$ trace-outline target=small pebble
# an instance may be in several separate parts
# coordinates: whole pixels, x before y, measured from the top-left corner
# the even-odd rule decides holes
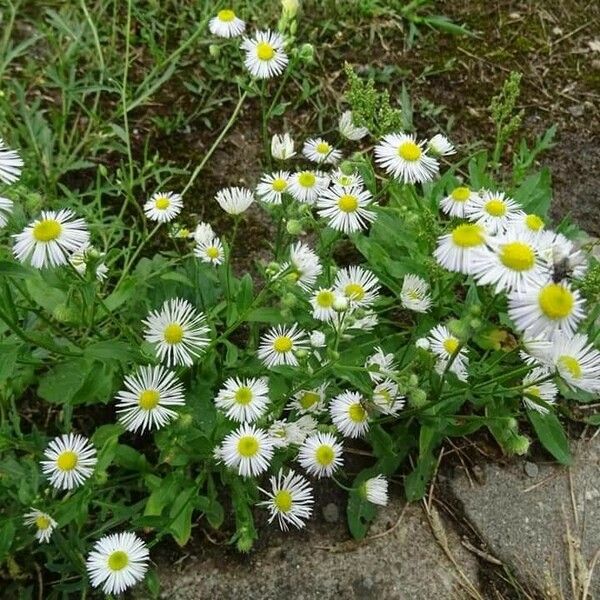
[[[524,470],[527,476],[531,477],[533,478],[537,476],[539,472],[539,468],[538,467],[535,463],[529,462],[525,462],[524,466]]]
[[[330,523],[334,523],[339,521],[339,509],[337,505],[333,503],[329,503],[323,507],[323,516],[326,521]]]
[[[577,117],[582,117],[584,114],[584,106],[582,105],[575,105],[573,106],[572,106],[567,109],[570,114],[574,117],[579,118]]]

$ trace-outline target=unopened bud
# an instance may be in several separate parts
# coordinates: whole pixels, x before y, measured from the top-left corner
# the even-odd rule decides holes
[[[211,44],[210,46],[209,44],[209,54],[213,57],[219,57],[221,51],[219,46],[215,44]]]
[[[300,221],[293,219],[287,222],[286,227],[287,232],[291,235],[295,236],[300,235],[303,231],[302,225]]]

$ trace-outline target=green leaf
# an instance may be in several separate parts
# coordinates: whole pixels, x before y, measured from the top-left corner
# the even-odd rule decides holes
[[[133,352],[129,344],[116,340],[109,341],[100,341],[92,343],[84,349],[84,356],[94,359],[98,359],[101,361],[114,359],[126,362],[132,359]]]
[[[37,392],[39,396],[51,403],[58,404],[66,404],[71,403],[83,385],[90,371],[90,363],[82,358],[76,358],[58,364],[44,375],[40,379]]]
[[[192,516],[194,508],[194,497],[197,492],[196,487],[191,487],[181,492],[174,501],[170,513],[172,520],[169,527],[173,537],[179,546],[185,546],[191,535]]]
[[[11,261],[4,260],[0,260],[0,275],[8,277],[21,278],[21,279],[25,278],[31,274],[31,270],[26,268],[22,265],[18,263]]]
[[[544,415],[534,410],[527,410],[528,417],[533,426],[540,441],[546,450],[551,453],[558,462],[565,465],[569,465],[572,461],[567,438],[561,423],[558,418],[554,413],[550,412]]]
[[[352,490],[349,494],[347,506],[347,519],[349,528],[352,535],[355,539],[363,539],[367,533],[369,525],[375,517],[377,513],[377,507],[366,499],[361,490],[362,485],[366,480],[379,474],[380,472],[376,465],[360,472],[355,479],[352,486]]]

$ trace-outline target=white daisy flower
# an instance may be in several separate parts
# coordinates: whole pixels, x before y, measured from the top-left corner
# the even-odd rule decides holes
[[[222,460],[227,466],[237,469],[239,475],[244,477],[257,476],[266,471],[273,456],[274,448],[273,441],[267,432],[250,424],[243,423],[239,428],[226,436],[221,445]]]
[[[400,133],[387,134],[375,148],[375,158],[377,163],[395,178],[405,183],[421,183],[430,181],[439,173],[439,164],[437,160],[427,154],[427,149],[424,148],[425,142],[417,143],[415,135]]]
[[[360,317],[355,319],[348,324],[348,329],[356,331],[362,333],[372,330],[377,325],[378,321],[377,314],[373,311],[367,311]]]
[[[49,477],[51,485],[57,489],[63,489],[70,490],[81,485],[92,475],[94,467],[97,461],[96,456],[96,450],[86,437],[71,433],[58,436],[52,440],[44,452],[45,460],[41,461],[42,469],[45,475]]]
[[[380,413],[387,415],[396,416],[405,407],[405,400],[403,397],[399,397],[398,386],[395,382],[389,379],[385,379],[384,381],[376,385],[373,391],[372,401]]]
[[[300,350],[307,349],[307,341],[305,332],[295,324],[290,328],[279,325],[269,329],[267,333],[262,337],[258,350],[258,357],[266,367],[271,367],[281,365],[298,366],[298,361],[294,353]]]
[[[437,325],[429,333],[428,338],[430,345],[430,349],[438,358],[436,366],[436,370],[440,375],[446,370],[450,360],[460,347],[460,341],[455,336],[451,334],[447,327],[443,325]],[[467,377],[468,358],[466,352],[466,348],[461,347],[448,370],[456,375],[459,380],[466,381]]]
[[[87,241],[83,246],[72,254],[69,260],[70,263],[81,276],[85,275],[89,263],[102,257],[105,253],[101,253],[88,243]],[[108,271],[108,268],[104,262],[96,262],[95,267],[95,275],[98,281],[102,281],[106,279]]]
[[[586,273],[588,265],[587,257],[581,249],[577,248],[574,242],[566,237],[562,234],[551,231],[543,231],[537,235],[541,258],[547,266],[552,272],[553,279],[559,281],[568,277],[574,279],[580,279],[584,277]]]
[[[447,137],[441,134],[437,134],[429,140],[427,145],[428,149],[432,154],[434,156],[446,156],[455,154],[456,152],[454,145],[451,143]]]
[[[334,288],[319,288],[319,290],[315,291],[310,300],[313,310],[312,317],[318,320],[327,322],[333,320],[337,314],[334,308],[334,303],[336,299],[337,292],[332,289]]]
[[[502,192],[494,192],[483,190],[479,192],[479,197],[471,201],[465,208],[465,216],[470,220],[482,225],[489,233],[493,234],[504,231],[512,224],[522,219],[524,214],[519,204],[515,201],[507,196]]]
[[[241,45],[246,54],[245,61],[245,66],[253,76],[259,79],[270,78],[279,75],[284,71],[288,61],[288,57],[284,50],[284,41],[281,35],[268,29],[267,31],[256,32],[254,39],[245,38]]]
[[[362,189],[364,186],[364,181],[358,172],[354,172],[350,174],[344,173],[341,169],[337,169],[330,174],[331,181],[333,184],[343,188],[358,188]]]
[[[321,138],[309,138],[304,144],[302,152],[307,159],[318,164],[337,164],[342,156],[341,152],[326,141]]]
[[[35,525],[36,529],[35,538],[41,543],[47,543],[58,523],[48,514],[33,508],[29,512],[24,515],[24,525]]]
[[[401,302],[406,309],[421,313],[427,312],[431,306],[432,300],[429,290],[429,285],[425,280],[418,276],[413,274],[407,274],[404,278],[400,296]]]
[[[199,258],[203,262],[215,265],[221,265],[224,261],[224,251],[222,243],[218,237],[214,237],[210,239],[204,239],[196,244],[194,251],[194,255]]]
[[[318,432],[307,437],[300,449],[298,455],[298,460],[301,466],[310,474],[319,478],[324,477],[329,477],[339,468],[343,465],[343,448],[334,435],[330,433]]]
[[[66,264],[70,256],[89,241],[89,234],[83,219],[75,218],[75,213],[68,209],[63,209],[57,212],[53,211],[42,211],[40,218],[34,221],[25,228],[23,232],[12,236],[16,240],[12,251],[19,262],[28,263],[37,268],[52,267]]]
[[[468,274],[472,272],[474,256],[484,250],[489,237],[483,225],[475,223],[464,223],[457,226],[449,233],[439,237],[437,246],[434,252],[434,257],[442,266],[448,270]]]
[[[144,579],[148,567],[149,551],[144,541],[131,532],[123,532],[105,536],[96,542],[86,561],[86,566],[92,587],[102,586],[104,594],[119,594]]]
[[[288,133],[273,135],[271,142],[271,154],[274,159],[281,160],[287,160],[293,157],[296,153],[294,150],[294,141]]]
[[[3,228],[7,224],[9,216],[12,212],[14,207],[14,203],[9,198],[0,197],[0,228]]]
[[[430,341],[425,337],[421,337],[416,340],[415,345],[416,347],[424,350],[429,351],[431,347]]]
[[[289,182],[289,193],[299,202],[313,205],[319,196],[326,190],[329,184],[329,179],[323,175],[315,171],[309,170],[304,170],[291,175]]]
[[[550,274],[549,269],[540,258],[537,234],[532,233],[521,227],[511,227],[506,231],[489,238],[488,243],[490,249],[473,254],[470,271],[474,276],[479,285],[494,285],[496,292],[516,290],[522,292],[548,281]]]
[[[573,333],[584,316],[583,301],[578,290],[572,290],[568,283],[550,283],[535,286],[524,292],[512,292],[508,297],[508,314],[519,331],[526,331],[530,337],[541,335],[552,338],[560,332]]]
[[[296,242],[290,249],[290,265],[285,264],[282,270],[286,270],[289,266],[293,267],[294,274],[297,278],[297,283],[303,290],[308,291],[312,288],[317,278],[322,273],[322,267],[316,254],[312,249],[302,242]]]
[[[144,211],[148,219],[160,223],[165,223],[173,220],[182,210],[183,204],[181,195],[173,192],[156,192],[151,197],[144,205]]]
[[[310,333],[309,339],[310,337],[310,345],[314,348],[321,348],[326,346],[326,337],[324,333],[317,330],[315,330]]]
[[[271,174],[264,174],[256,189],[256,194],[259,198],[259,199],[268,204],[279,205],[282,203],[282,195],[288,191],[290,177],[290,173],[286,171],[278,171]]]
[[[334,283],[334,289],[352,301],[355,306],[360,307],[366,307],[372,305],[377,298],[380,287],[377,277],[370,271],[359,266],[351,266],[338,270]]]
[[[158,358],[169,366],[181,365],[191,366],[195,357],[199,356],[210,340],[207,336],[209,329],[206,325],[204,314],[198,311],[186,300],[176,298],[165,301],[159,310],[151,311],[148,316],[143,322],[145,326],[144,337],[146,341],[154,344]]]
[[[349,233],[366,229],[369,223],[376,219],[376,213],[369,209],[372,196],[368,190],[356,187],[346,188],[336,185],[324,191],[317,200],[318,214],[322,217],[328,219],[328,224],[331,228],[345,233]]]
[[[342,435],[352,438],[356,438],[363,437],[367,432],[369,428],[369,416],[363,405],[365,400],[359,392],[349,391],[344,391],[333,399],[330,405],[329,409],[332,421]]]
[[[7,184],[13,183],[19,179],[23,165],[23,161],[20,157],[17,151],[12,150],[8,148],[3,139],[0,138],[0,181]]]
[[[348,110],[340,114],[338,126],[339,131],[342,137],[352,141],[357,141],[369,134],[367,127],[359,127],[354,124],[352,111]]]
[[[199,222],[192,236],[197,243],[199,243],[212,240],[215,237],[217,237],[210,224],[203,222]]]
[[[213,35],[224,38],[232,38],[241,35],[245,29],[245,22],[237,17],[234,11],[230,9],[223,9],[218,12],[216,16],[210,19],[209,24],[209,30]]]
[[[386,354],[381,347],[377,346],[374,353],[367,359],[364,366],[369,370],[369,375],[372,381],[376,383],[380,383],[387,378],[395,378],[396,365],[393,354],[390,353]]]
[[[543,231],[545,227],[545,222],[541,217],[536,214],[530,213],[523,213],[520,217],[516,222],[519,225],[523,227],[529,231],[533,233],[538,233]]]
[[[309,415],[305,415],[296,421],[278,420],[274,421],[269,428],[268,432],[272,439],[275,448],[283,448],[292,445],[300,445],[308,435],[313,433],[317,427],[317,421]]]
[[[246,422],[251,423],[263,416],[268,407],[269,399],[268,379],[263,377],[261,378],[250,378],[246,379],[230,378],[226,380],[223,387],[219,392],[215,400],[215,405],[226,413],[229,418],[238,422]]]
[[[440,209],[450,217],[465,218],[467,205],[468,207],[475,201],[479,199],[479,194],[468,187],[464,186],[458,186],[451,193],[440,201]]]
[[[294,395],[288,407],[290,410],[294,410],[301,414],[320,414],[325,408],[325,404],[326,390],[328,385],[326,381],[317,388],[301,390]]]
[[[127,376],[124,381],[125,390],[119,391],[116,396],[119,420],[127,430],[134,432],[161,428],[177,417],[177,412],[169,407],[185,405],[184,388],[174,372],[170,371],[161,365],[155,366],[140,366],[133,375]]]
[[[240,214],[247,210],[250,205],[254,202],[254,195],[250,190],[240,187],[229,187],[223,189],[218,192],[215,198],[222,209],[229,214],[234,215]]]
[[[289,471],[286,476],[280,468],[277,476],[270,476],[271,492],[259,487],[259,490],[267,496],[269,500],[258,502],[259,506],[267,507],[270,513],[269,524],[276,518],[279,526],[283,531],[287,531],[290,524],[299,529],[303,528],[307,519],[311,516],[314,500],[311,486],[307,479],[293,471]]]
[[[548,408],[534,401],[529,395],[541,400],[550,405],[555,404],[558,393],[558,389],[556,385],[550,381],[541,381],[549,375],[548,369],[538,367],[534,369],[525,376],[523,380],[523,386],[528,386],[523,388],[523,403],[527,409],[536,411],[543,415],[548,414],[549,410]]]
[[[554,337],[550,352],[550,362],[556,369],[563,380],[573,389],[580,389],[589,393],[600,393],[600,352],[590,344],[587,337],[582,334],[568,335],[563,333]]]
[[[377,475],[377,476],[369,479],[362,484],[362,490],[365,498],[374,505],[386,506],[388,503],[388,481],[383,475]]]

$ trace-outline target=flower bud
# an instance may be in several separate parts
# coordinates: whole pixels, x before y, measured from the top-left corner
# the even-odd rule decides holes
[[[209,44],[209,54],[213,57],[219,57],[221,51],[219,46],[215,44],[211,44],[210,46]]]
[[[284,296],[282,300],[282,304],[287,308],[293,308],[297,303],[297,299],[295,295],[291,293],[289,293]]]
[[[281,0],[282,10],[285,17],[290,19],[295,17],[298,11],[300,2],[297,0]]]
[[[340,165],[340,167],[339,167],[343,174],[347,175],[351,175],[355,172],[355,168],[352,162],[348,161],[349,160],[344,160]]]
[[[334,300],[332,305],[334,310],[338,312],[343,312],[347,310],[349,305],[349,303],[348,299],[344,296],[338,295]]]
[[[518,434],[519,435],[510,436],[506,441],[504,445],[507,451],[519,455],[525,455],[529,451],[530,445],[530,440],[526,436]]]
[[[420,337],[415,343],[416,347],[427,351],[430,349],[430,343],[428,339],[424,337]]]
[[[292,219],[287,222],[286,227],[287,232],[291,235],[296,236],[302,234],[303,230],[301,222],[294,219]]]
[[[312,44],[306,43],[301,46],[299,53],[299,58],[304,62],[308,64],[312,63],[314,59],[314,48]]]
[[[310,345],[314,348],[318,348],[326,346],[326,338],[324,333],[316,330],[310,333]]]
[[[427,403],[427,393],[423,390],[419,388],[415,388],[409,392],[409,396],[408,398],[410,406],[414,408],[420,408]]]

